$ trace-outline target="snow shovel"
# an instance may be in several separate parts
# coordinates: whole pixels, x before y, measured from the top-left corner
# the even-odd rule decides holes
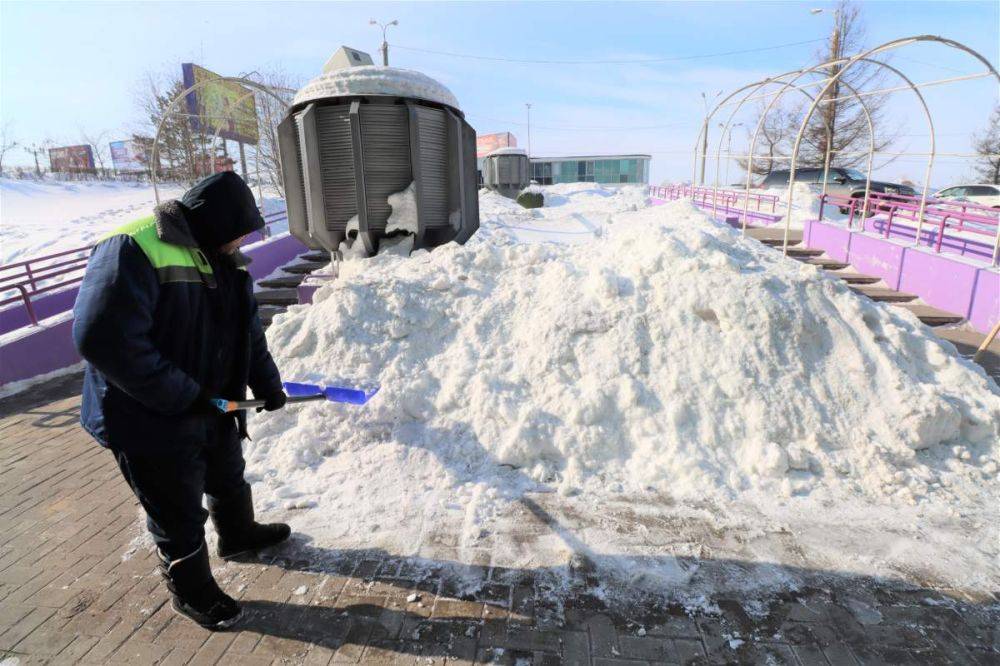
[[[324,400],[341,403],[359,405],[364,405],[378,392],[379,388],[365,390],[352,388],[332,386],[324,386],[294,382],[284,382],[283,387],[288,396],[287,404]],[[264,406],[265,400],[257,400],[231,401],[219,398],[211,401],[221,412],[225,413]]]

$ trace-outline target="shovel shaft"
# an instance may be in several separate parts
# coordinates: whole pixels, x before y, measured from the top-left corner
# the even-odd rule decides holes
[[[219,406],[221,411],[227,412],[250,409],[265,406],[265,400],[256,400],[233,401],[225,401],[225,409],[222,409],[221,400]],[[287,398],[286,404],[323,400],[327,398],[322,394],[305,396],[291,396]]]

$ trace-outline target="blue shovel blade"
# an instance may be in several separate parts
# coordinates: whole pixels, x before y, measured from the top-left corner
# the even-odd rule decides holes
[[[324,389],[324,394],[329,401],[360,405],[367,403],[370,399],[380,389],[362,390],[331,386]]]
[[[284,382],[283,386],[286,393],[289,397],[296,397],[317,395],[323,393],[323,387],[318,386],[318,385],[294,382]]]
[[[325,387],[311,384],[292,382],[284,382],[284,388],[289,397],[324,395],[328,401],[359,405],[367,403],[378,391],[378,387],[366,390],[332,386]]]

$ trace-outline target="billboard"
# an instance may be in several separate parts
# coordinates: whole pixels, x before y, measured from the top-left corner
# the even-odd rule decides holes
[[[477,146],[477,157],[483,157],[489,153],[500,148],[517,146],[516,138],[509,132],[501,132],[492,134],[478,135],[476,140]]]
[[[121,172],[142,172],[146,170],[149,156],[145,146],[133,140],[111,141],[109,147],[114,169]]]
[[[221,81],[203,85],[187,95],[187,109],[193,131],[200,134],[215,135],[217,131],[221,138],[257,145],[259,138],[255,97],[250,89],[233,82]],[[210,80],[220,78],[217,74],[192,63],[182,63],[182,69],[185,88]]]
[[[95,165],[91,145],[74,145],[76,146],[59,147],[49,149],[50,171],[55,172],[91,172],[95,170]]]

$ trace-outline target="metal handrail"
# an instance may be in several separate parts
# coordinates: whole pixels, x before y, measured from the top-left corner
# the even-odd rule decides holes
[[[876,223],[875,217],[885,213],[884,227],[879,231],[883,237],[889,238],[894,225],[914,231],[914,241],[919,243],[924,222],[937,228],[934,252],[941,253],[946,237],[954,241],[982,243],[971,239],[949,234],[949,230],[992,238],[994,248],[991,264],[997,266],[998,258],[995,248],[1000,240],[1000,212],[977,204],[973,212],[952,208],[953,202],[940,199],[931,199],[926,201],[921,212],[921,198],[916,196],[890,193],[873,193],[867,207],[861,207],[859,198],[841,194],[827,194],[821,195],[820,202],[819,219],[823,220],[823,211],[828,204],[848,210],[847,228],[853,228],[855,217],[861,218],[861,230],[865,229],[863,218],[871,216]],[[901,221],[912,222],[915,226],[901,223]]]
[[[22,272],[0,277],[0,294],[10,290],[18,290],[20,294],[0,300],[0,308],[21,301],[24,306],[31,324],[36,327],[39,323],[32,302],[32,298],[51,291],[72,286],[82,281],[84,271],[89,260],[89,253],[95,245],[88,245],[15,262],[0,266],[0,271],[24,268]],[[287,218],[287,210],[262,215],[266,221],[261,234],[263,239],[270,238],[269,226]],[[81,272],[77,276],[59,281],[53,284],[39,286],[40,282],[76,272]],[[49,261],[71,254],[88,254],[63,261],[38,267],[38,263]],[[20,280],[7,285],[6,281]],[[64,269],[54,272],[47,272],[58,268]]]

